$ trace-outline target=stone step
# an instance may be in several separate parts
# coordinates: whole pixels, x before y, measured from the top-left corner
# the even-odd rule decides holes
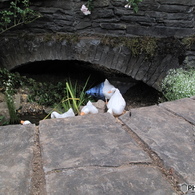
[[[195,157],[194,153],[195,149],[194,140],[195,126],[191,123],[194,123],[195,119],[195,101],[189,98],[188,99],[184,99],[173,102],[169,102],[161,104],[158,106],[145,107],[131,110],[131,117],[129,112],[119,118],[145,142],[163,161],[166,166],[174,170],[188,183],[193,183],[195,180],[194,168],[195,166]]]
[[[43,166],[46,177],[46,188],[47,194],[65,194],[84,195],[89,194],[99,195],[108,194],[112,195],[135,194],[176,194],[171,186],[160,171],[156,167],[152,165],[152,160],[122,127],[110,113],[104,113],[105,114],[88,115],[71,118],[46,120],[40,122],[39,128],[40,132],[40,142],[42,150]]]
[[[35,125],[24,126],[20,125],[11,125],[7,126],[0,126],[0,195],[25,195],[30,194],[31,186],[32,163],[33,155],[34,135],[34,131]]]
[[[133,109],[117,119],[108,113],[103,113],[92,115],[79,116],[71,118],[41,120],[38,128],[34,124],[26,125],[18,125],[0,126],[0,195],[14,194],[19,195],[34,194],[51,195],[55,194],[60,195],[68,194],[81,195],[91,194],[98,195],[105,194],[112,195],[129,194],[134,195],[143,194],[148,195],[155,194],[172,195],[181,194],[186,191],[188,184],[194,184],[195,179],[194,174],[195,161],[194,150],[195,115],[194,98],[186,98],[173,102],[168,102],[153,106]],[[39,150],[40,159],[35,157],[35,148]],[[182,188],[178,188],[178,184],[182,184]],[[36,162],[40,168],[36,169]],[[192,189],[188,194],[195,192]]]

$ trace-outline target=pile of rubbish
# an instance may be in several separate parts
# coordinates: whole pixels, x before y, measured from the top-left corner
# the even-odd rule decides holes
[[[107,112],[115,116],[119,116],[123,114],[125,112],[126,102],[121,93],[120,90],[113,85],[107,80],[109,79],[105,79],[105,81],[94,87],[86,91],[85,93],[95,98],[95,99],[99,99],[104,100],[107,108]],[[87,101],[89,102],[81,109],[80,115],[92,114],[96,114],[99,112],[97,108],[93,105],[91,101]],[[73,117],[76,115],[71,107],[68,111],[62,114],[59,113],[55,111],[51,113],[51,118],[64,118]],[[31,124],[31,122],[29,121],[21,121],[21,124],[25,125],[26,124]]]

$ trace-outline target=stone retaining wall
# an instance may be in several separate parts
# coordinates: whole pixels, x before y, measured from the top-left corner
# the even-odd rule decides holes
[[[143,0],[143,2],[139,4],[139,10],[137,14],[133,13],[133,9],[125,9],[126,0],[94,0],[94,8],[91,15],[85,16],[80,10],[82,4],[86,4],[88,1],[74,0],[31,0],[32,9],[39,11],[43,16],[43,17],[22,29],[28,32],[40,33],[51,32],[60,32],[83,33],[83,32],[121,35],[130,36],[161,36],[159,37],[175,36],[180,37],[192,35],[194,34],[194,20],[195,12],[194,8],[195,4],[195,0]],[[0,4],[0,8],[7,6],[8,0],[3,0]]]
[[[1,46],[0,51],[1,55],[0,60],[1,65],[11,70],[18,67],[18,66],[27,64],[31,62],[51,60],[75,60],[89,62],[94,67],[100,69],[103,67],[108,69],[117,70],[137,80],[140,80],[158,90],[161,90],[161,82],[170,68],[176,68],[181,67],[182,59],[180,63],[179,59],[182,58],[182,45],[174,39],[169,39],[172,45],[180,45],[181,48],[176,48],[168,47],[167,43],[167,39],[161,39],[156,43],[157,47],[154,51],[154,56],[147,56],[145,52],[136,54],[132,52],[140,52],[140,50],[134,51],[127,47],[128,46],[120,45],[112,46],[103,42],[101,37],[95,36],[81,36],[75,41],[68,40],[67,37],[61,37],[55,36],[47,37],[48,33],[45,36],[42,34],[38,36],[16,37],[1,39]],[[167,51],[162,47],[166,46]],[[135,41],[135,38],[130,41]],[[134,50],[137,50],[135,46]]]

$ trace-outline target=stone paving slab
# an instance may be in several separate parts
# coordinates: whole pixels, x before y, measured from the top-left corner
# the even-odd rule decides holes
[[[194,169],[195,167],[195,157],[194,153],[195,149],[194,139],[195,127],[191,124],[185,120],[158,106],[149,106],[151,107],[146,107],[134,109],[131,110],[131,117],[129,113],[127,113],[119,118],[146,143],[148,144],[151,149],[157,153],[159,157],[163,160],[166,166],[171,167],[178,173],[182,176],[185,181],[189,183],[194,183],[195,179]]]
[[[183,98],[185,99],[175,100],[177,101],[166,102],[159,105],[163,107],[164,108],[165,108],[182,117],[189,121],[195,125],[195,100],[192,98]]]
[[[101,114],[80,116],[71,118],[59,119],[52,119],[40,121],[39,129],[40,131],[40,142],[42,150],[43,164],[44,171],[47,172],[57,169],[61,169],[78,167],[89,166],[120,166],[123,164],[127,164],[131,162],[151,162],[151,160],[145,152],[141,150],[126,131],[122,129],[120,125],[116,121],[114,117],[108,113]]]
[[[115,168],[111,167],[82,167],[75,169],[68,169],[61,172],[53,172],[47,175],[46,176],[47,185],[46,189],[47,191],[47,195],[65,195],[63,194],[70,195],[176,195],[170,185],[162,176],[157,169],[149,166],[140,166],[135,165],[131,166],[127,166]]]
[[[10,125],[8,126],[0,126],[0,195],[23,195],[30,194],[30,183],[32,170],[31,166],[33,155],[34,134],[34,130],[35,126],[33,125],[24,126],[20,125]]]

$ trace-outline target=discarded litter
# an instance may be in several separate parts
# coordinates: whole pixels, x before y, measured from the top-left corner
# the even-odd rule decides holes
[[[119,115],[123,114],[126,104],[126,103],[123,97],[120,92],[117,88],[113,88],[107,93],[113,93],[113,94],[110,99],[107,105],[108,110],[107,112],[114,115]]]
[[[108,81],[108,79],[105,79],[105,81],[94,87],[86,91],[85,93],[99,100],[101,99],[102,100],[106,101],[107,107],[107,112],[114,115],[121,115],[124,111],[126,104],[126,103],[119,89],[117,88]],[[93,105],[91,101],[87,101],[89,102],[84,106],[82,108],[80,113],[81,117],[83,115],[90,114],[94,114],[98,113],[98,109]],[[75,115],[72,108],[71,107],[68,111],[62,114],[59,114],[59,113],[55,111],[51,113],[51,118],[64,118],[71,117],[75,116]],[[107,102],[108,100],[108,104]]]
[[[62,114],[59,114],[59,113],[55,111],[51,113],[51,118],[63,118],[74,117],[75,115],[72,108],[71,107],[68,111]]]
[[[110,97],[113,95],[111,94],[106,93],[111,90],[114,86],[111,84],[110,83],[106,78],[105,81],[94,87],[86,91],[86,94],[90,95],[95,98],[98,99],[106,100],[111,98]]]
[[[106,100],[111,99],[109,98],[113,95],[106,92],[110,91],[113,87],[120,89],[119,90],[122,95],[126,93],[128,89],[135,85],[138,82],[133,79],[128,78],[128,80],[124,78],[112,78],[111,82],[106,79],[105,80],[105,81],[90,89],[86,91],[86,94],[90,95],[96,99],[101,99],[105,101]]]
[[[104,100],[105,98],[103,92],[104,82],[101,83],[94,87],[86,91],[85,93],[92,96],[93,97],[97,99],[101,99]]]
[[[108,99],[109,100],[113,94],[115,92],[110,90],[114,88],[115,88],[106,78],[104,82],[103,93],[106,101],[106,103]]]
[[[81,110],[81,114],[80,115],[90,114],[94,114],[98,113],[98,109],[90,102],[92,101],[88,101],[88,102]]]
[[[26,121],[21,120],[20,123],[23,125],[33,124],[28,120],[24,120]]]

